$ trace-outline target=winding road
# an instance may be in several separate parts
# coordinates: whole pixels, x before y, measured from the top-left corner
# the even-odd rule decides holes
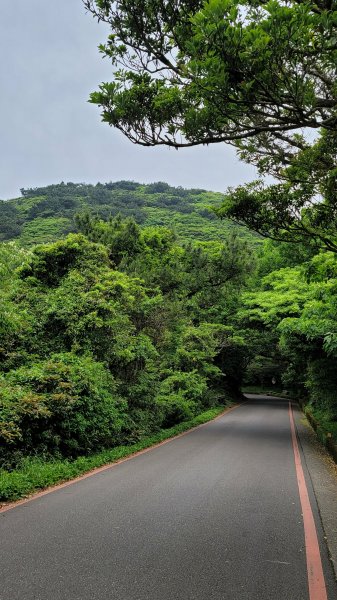
[[[291,430],[291,414],[288,400],[256,396],[217,419],[171,441],[93,475],[30,500],[0,514],[0,600],[336,600],[337,588],[324,539],[315,497],[300,446]]]

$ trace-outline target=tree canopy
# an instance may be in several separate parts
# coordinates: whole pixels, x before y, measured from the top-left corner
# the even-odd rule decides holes
[[[0,244],[0,447],[0,470],[18,465],[23,457],[34,455],[74,457],[139,439],[144,435],[179,423],[237,394],[247,357],[246,346],[229,322],[236,309],[241,290],[253,268],[251,250],[234,235],[224,242],[201,242],[184,246],[178,244],[172,231],[162,227],[142,228],[129,218],[118,217],[105,221],[83,214],[77,218],[81,234],[72,234],[51,244],[35,246],[30,250],[22,249],[13,242]]]
[[[280,181],[275,185],[261,188],[261,184],[240,189],[237,195],[231,193],[231,203],[225,202],[222,213],[266,235],[286,241],[299,242],[310,240],[318,246],[337,252],[335,217],[337,98],[337,6],[334,0],[303,1],[228,0],[192,1],[143,0],[114,2],[110,0],[84,0],[85,7],[97,18],[111,26],[111,34],[99,50],[111,60],[114,72],[113,81],[102,84],[91,96],[91,101],[101,107],[103,121],[121,130],[132,142],[146,146],[161,145],[180,147],[223,142],[234,145],[242,159],[257,166],[261,174],[271,174]]]

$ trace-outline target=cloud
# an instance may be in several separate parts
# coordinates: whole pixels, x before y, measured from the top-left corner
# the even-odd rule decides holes
[[[1,61],[0,77],[3,84],[0,99],[1,138],[0,185],[0,199],[18,196],[20,187],[33,187],[62,181],[80,181],[91,182],[127,179],[143,182],[163,180],[171,184],[222,191],[229,185],[235,185],[254,177],[254,169],[239,162],[232,148],[222,145],[186,149],[177,151],[167,148],[145,148],[134,146],[117,131],[100,122],[99,109],[87,103],[90,92],[96,89],[100,82],[111,78],[111,69],[107,60],[102,60],[96,46],[105,39],[106,31],[104,24],[98,24],[85,12],[81,0],[60,0],[56,3],[43,0],[18,0],[0,7],[0,53],[7,58]]]

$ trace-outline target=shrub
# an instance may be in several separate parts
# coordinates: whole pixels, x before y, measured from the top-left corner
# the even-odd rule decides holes
[[[309,391],[311,401],[316,408],[323,410],[329,415],[332,420],[337,420],[336,390],[337,388],[337,365],[335,359],[325,358],[320,358],[309,362],[305,386]]]
[[[120,439],[120,434],[123,424],[125,406],[116,393],[116,383],[105,367],[89,357],[79,357],[70,353],[52,355],[49,360],[40,361],[32,366],[25,366],[9,373],[0,380],[0,389],[3,399],[0,411],[0,437],[2,448],[0,458],[2,464],[7,463],[11,454],[17,459],[19,454],[46,454],[72,457],[98,449],[115,445]]]
[[[156,397],[156,404],[160,407],[163,427],[170,427],[179,422],[190,419],[195,415],[202,405],[202,400],[207,390],[207,383],[206,379],[194,371],[190,372],[185,372],[175,371],[170,374],[161,382],[158,393]]]

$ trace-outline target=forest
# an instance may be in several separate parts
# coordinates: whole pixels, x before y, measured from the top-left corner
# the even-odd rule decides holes
[[[337,355],[336,312],[337,261],[335,253],[308,245],[267,240],[204,214],[200,214],[203,225],[195,241],[190,234],[200,205],[190,199],[202,196],[203,211],[212,194],[180,190],[179,209],[188,221],[181,220],[179,233],[166,226],[135,222],[135,202],[125,203],[122,215],[118,183],[116,198],[116,214],[99,214],[97,193],[93,210],[88,203],[78,206],[78,187],[84,195],[85,185],[64,184],[44,189],[23,191],[22,199],[8,201],[7,224],[1,223],[7,239],[0,244],[1,297],[0,301],[1,405],[0,493],[3,500],[19,496],[28,489],[29,471],[48,466],[48,475],[34,483],[36,487],[67,476],[59,466],[67,464],[68,471],[80,461],[111,449],[135,445],[148,436],[159,434],[240,399],[242,389],[277,391],[305,399],[308,407],[320,421],[324,429],[337,439],[336,362]],[[160,220],[169,194],[154,183],[155,201],[151,214],[153,221]],[[21,206],[21,228],[34,225],[40,232],[39,245],[16,229]],[[68,219],[70,233],[49,229],[51,220]],[[167,223],[178,207],[165,207]],[[105,189],[114,185],[98,186],[106,203]],[[184,213],[185,193],[187,209],[192,203],[193,211]],[[17,211],[11,221],[10,206]],[[97,189],[89,186],[90,195]]]

